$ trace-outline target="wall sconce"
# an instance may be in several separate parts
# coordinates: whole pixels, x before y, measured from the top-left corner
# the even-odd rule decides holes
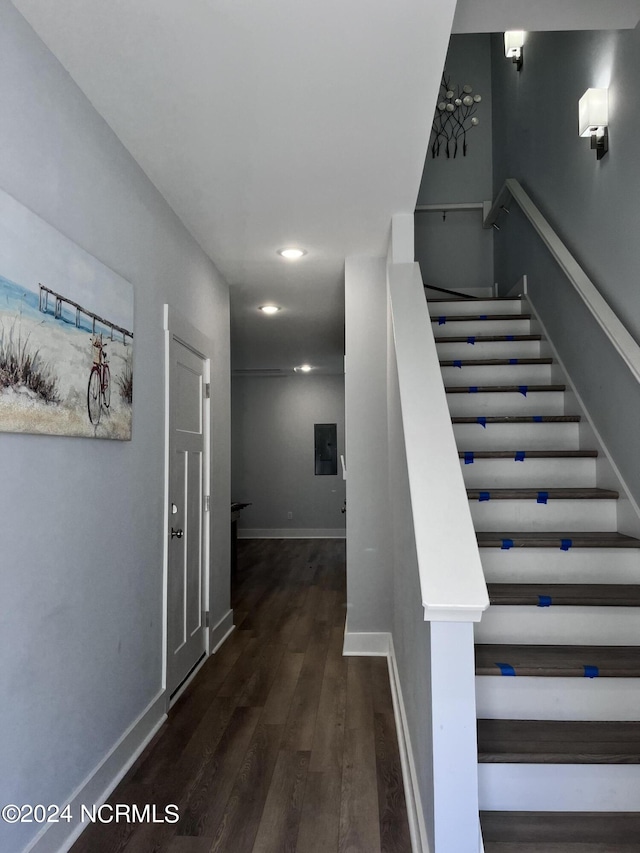
[[[608,89],[589,88],[579,100],[579,136],[591,138],[591,148],[596,150],[597,161],[601,159],[608,150]]]
[[[511,58],[518,71],[522,70],[523,59],[524,31],[506,31],[504,34],[505,54],[506,58]]]

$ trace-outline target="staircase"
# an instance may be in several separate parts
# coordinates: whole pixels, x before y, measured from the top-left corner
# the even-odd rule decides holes
[[[588,425],[575,410],[543,336],[531,333],[531,317],[520,299],[485,300],[432,300],[429,305],[440,362],[491,603],[475,633],[481,823],[486,853],[520,853],[640,851],[640,540],[617,532],[621,498],[617,488],[597,488],[607,467]]]

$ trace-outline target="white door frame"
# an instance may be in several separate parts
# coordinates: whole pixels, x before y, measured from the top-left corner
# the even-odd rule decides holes
[[[163,597],[162,688],[167,691],[168,643],[168,603],[169,539],[168,532],[171,524],[169,507],[170,487],[170,342],[173,337],[205,361],[205,382],[211,385],[211,354],[213,350],[213,342],[189,322],[175,309],[165,302],[164,307],[165,357],[165,405],[164,501],[163,524]],[[210,549],[211,527],[210,523],[211,483],[211,399],[204,399],[204,423],[203,494],[209,496],[209,508],[203,513],[204,521],[203,528],[202,591],[205,613],[210,613]],[[166,692],[166,710],[178,699],[210,654],[211,631],[208,626],[205,632],[205,656],[172,697]]]

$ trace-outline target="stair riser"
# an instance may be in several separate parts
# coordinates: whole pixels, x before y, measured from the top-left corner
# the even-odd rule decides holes
[[[476,488],[543,487],[547,488],[560,487],[596,487],[596,467],[594,458],[552,458],[550,459],[526,459],[522,462],[516,462],[512,459],[475,459],[473,463],[467,464],[461,459],[463,477],[468,488]]]
[[[526,396],[518,391],[513,392],[481,392],[453,393],[447,394],[447,401],[452,417],[459,416],[523,416],[538,415],[555,416],[564,415],[564,392],[527,392]]]
[[[449,300],[427,303],[431,317],[448,316],[465,316],[487,314],[517,314],[522,313],[522,301],[509,299],[500,301],[471,299],[469,300]]]
[[[640,578],[640,554],[637,549],[622,549],[572,548],[564,553],[559,547],[554,549],[540,548],[513,548],[507,551],[496,548],[480,548],[480,554],[486,581],[499,583],[528,582],[599,583],[637,583]]]
[[[590,645],[619,645],[640,646],[640,608],[601,606],[596,607],[582,606],[563,606],[537,607],[533,605],[492,605],[479,623],[474,626],[474,634],[476,643],[504,643]]]
[[[479,764],[479,807],[483,810],[529,811],[640,811],[640,765],[629,765],[495,764]]]
[[[510,341],[478,342],[471,344],[464,342],[441,342],[436,345],[439,360],[502,358],[535,358],[540,357],[540,341],[534,340],[532,341]]]
[[[602,678],[476,676],[476,691],[477,713],[478,718],[497,719],[627,721],[637,720],[640,706],[640,680],[632,678]]]
[[[432,321],[432,326],[435,336],[503,335],[510,334],[518,335],[530,334],[530,319],[506,320],[463,320],[457,321],[452,317],[446,317],[446,323],[440,324],[437,319]],[[446,316],[438,314],[437,317]]]
[[[521,423],[517,424],[489,423],[484,428],[478,423],[453,425],[457,445],[460,450],[570,450],[579,450],[579,424],[575,422],[544,422],[542,423]]]
[[[534,500],[491,500],[484,502],[475,500],[470,502],[471,514],[476,530],[483,532],[487,531],[514,530],[526,532],[535,531],[558,531],[569,530],[580,532],[599,530],[605,532],[613,532],[617,529],[616,502],[611,500],[551,500],[546,504],[539,504]]]
[[[463,367],[443,366],[441,370],[445,386],[452,386],[509,385],[536,384],[551,384],[551,365],[547,364],[537,365],[492,365],[480,366],[463,364]]]

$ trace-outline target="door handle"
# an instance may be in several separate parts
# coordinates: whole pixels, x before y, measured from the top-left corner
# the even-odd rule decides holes
[[[172,527],[171,532],[171,539],[175,538],[182,539],[184,534],[183,529],[180,529],[174,530]]]

